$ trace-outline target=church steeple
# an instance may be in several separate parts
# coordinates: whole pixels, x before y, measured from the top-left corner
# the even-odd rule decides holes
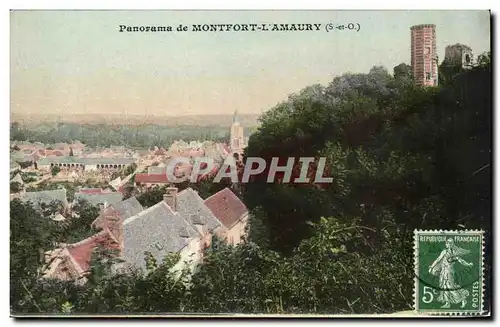
[[[232,151],[239,151],[245,148],[247,144],[246,138],[244,136],[244,130],[243,126],[241,126],[239,121],[238,120],[238,112],[236,109],[233,116],[233,122],[231,126],[230,133],[230,147]]]

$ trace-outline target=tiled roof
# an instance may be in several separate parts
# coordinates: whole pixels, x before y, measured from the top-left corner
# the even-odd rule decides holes
[[[78,193],[93,194],[101,194],[105,192],[100,188],[80,188],[78,191]]]
[[[68,204],[67,203],[66,189],[62,188],[64,189],[50,190],[41,191],[33,192],[26,192],[22,198],[23,202],[32,202],[37,208],[42,202],[46,205],[50,204],[54,201],[58,201],[64,204]]]
[[[12,170],[19,169],[20,167],[20,165],[16,162],[12,160],[10,162],[10,170]]]
[[[165,149],[161,148],[160,149],[156,149],[153,153],[155,155],[164,155],[168,152]]]
[[[22,186],[24,183],[24,181],[23,181],[21,176],[18,172],[10,181],[11,183],[14,182],[20,183]]]
[[[155,174],[141,173],[137,173],[134,178],[134,182],[139,183],[169,183],[168,178],[166,174]]]
[[[223,223],[226,228],[231,228],[238,220],[244,213],[248,212],[248,210],[244,204],[228,187],[222,190],[211,196],[204,201],[205,205],[210,209],[217,219]]]
[[[116,212],[125,220],[133,216],[138,214],[144,210],[142,206],[135,197],[131,197],[123,201],[116,203],[111,206],[114,211]]]
[[[180,154],[180,156],[187,157],[185,158],[201,156],[205,153],[203,152],[205,151],[201,150],[188,149],[183,151]]]
[[[119,247],[116,241],[110,233],[106,230],[105,230],[84,240],[74,244],[68,245],[67,249],[69,253],[73,258],[75,262],[79,265],[82,271],[87,271],[90,266],[93,251],[96,247],[101,246],[107,249],[114,249],[118,250]]]
[[[166,167],[154,166],[150,166],[152,167],[148,167],[148,174],[166,174]]]
[[[127,157],[123,157],[121,158],[81,158],[83,164],[89,165],[98,164],[118,164],[127,165],[131,164],[135,162],[134,158]]]
[[[108,183],[113,189],[118,190],[120,185],[122,184],[122,180],[120,176],[118,176],[118,177]]]
[[[145,268],[145,252],[149,252],[155,257],[158,262],[162,262],[166,255],[170,253],[176,253],[183,249],[189,242],[191,238],[196,238],[200,236],[196,230],[188,224],[181,214],[175,213],[163,201],[126,220],[123,225],[124,246],[123,253],[123,259],[130,265],[139,268]]]
[[[57,149],[63,150],[69,148],[69,145],[66,143],[57,143],[53,146]]]
[[[81,158],[70,156],[54,156],[56,157],[51,157],[41,158],[38,162],[39,165],[50,165],[51,163],[62,164],[81,164],[80,159],[81,161]]]
[[[181,213],[190,223],[195,224],[197,222],[192,221],[192,217],[199,217],[206,222],[209,231],[212,231],[216,228],[221,226],[221,224],[208,207],[204,203],[203,199],[202,199],[197,192],[190,188],[187,188],[177,194],[177,211]]]
[[[97,206],[101,204],[107,203],[108,205],[112,205],[122,201],[123,196],[121,193],[117,192],[108,193],[94,194],[85,193],[77,192],[74,196],[75,201],[84,200],[88,201],[91,205]]]
[[[74,147],[86,147],[84,146],[86,145],[81,142],[77,140],[73,142],[72,145]]]
[[[19,163],[20,162],[26,162],[33,161],[33,157],[30,152],[30,154],[25,154],[21,151],[17,151],[15,152],[11,152],[11,160],[12,160]]]

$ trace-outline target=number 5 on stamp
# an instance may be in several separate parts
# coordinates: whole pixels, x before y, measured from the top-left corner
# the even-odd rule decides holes
[[[484,254],[483,231],[428,231],[416,230],[414,235],[415,241],[414,249],[415,277],[415,311],[420,313],[439,314],[477,315],[483,313],[483,260]]]

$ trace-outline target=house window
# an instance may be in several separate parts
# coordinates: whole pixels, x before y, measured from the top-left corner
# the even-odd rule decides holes
[[[426,73],[426,80],[431,80],[431,73],[427,72],[429,73]]]

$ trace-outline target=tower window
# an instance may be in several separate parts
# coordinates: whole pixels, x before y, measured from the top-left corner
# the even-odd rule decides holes
[[[431,80],[431,73],[427,72],[429,73],[426,73],[426,80]]]
[[[427,55],[430,55],[431,51],[430,47],[426,47],[425,51]]]

